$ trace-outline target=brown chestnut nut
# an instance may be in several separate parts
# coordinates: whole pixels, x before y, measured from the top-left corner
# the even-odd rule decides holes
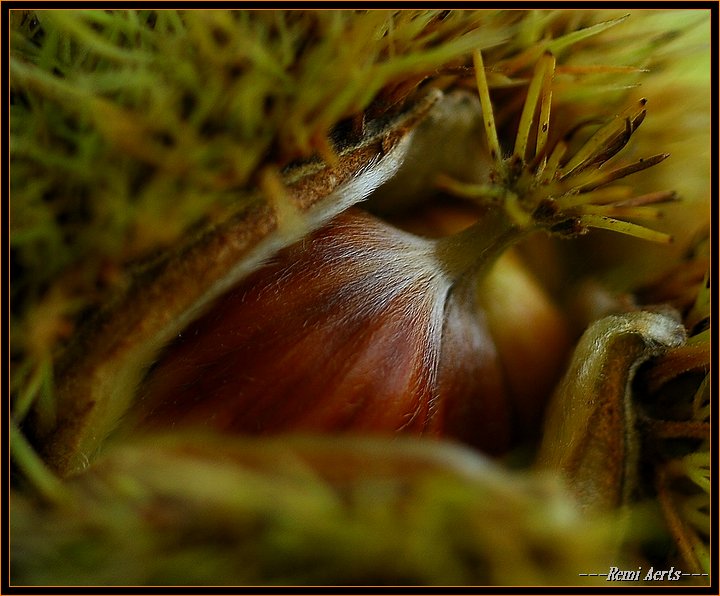
[[[535,369],[558,371],[569,343],[563,319],[541,292],[531,289],[519,298],[524,317],[526,352],[494,339],[495,323],[519,308],[517,298],[502,300],[503,276],[524,277],[516,262],[504,261],[498,272],[488,278],[481,290],[496,293],[496,302],[489,311],[480,305],[478,288],[450,275],[448,260],[460,246],[449,248],[447,239],[432,240],[415,237],[357,209],[350,209],[322,229],[276,255],[273,260],[220,299],[207,314],[184,330],[148,376],[130,415],[142,427],[194,425],[232,432],[265,434],[286,431],[414,433],[457,437],[492,453],[500,453],[510,445],[514,403],[536,387],[513,386],[510,378],[538,378]],[[487,247],[483,258],[505,248],[501,243]],[[546,379],[539,388],[543,394],[549,389]],[[500,354],[498,346],[511,348]]]

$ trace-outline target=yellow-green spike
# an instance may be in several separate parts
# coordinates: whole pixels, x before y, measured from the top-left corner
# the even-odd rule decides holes
[[[503,170],[503,162],[495,124],[492,105],[490,100],[489,89],[485,74],[484,65],[481,52],[477,49],[473,54],[473,61],[475,70],[477,87],[481,104],[482,114],[490,155],[498,170]]]
[[[567,151],[567,144],[563,141],[559,141],[553,150],[549,158],[545,167],[545,170],[541,179],[541,183],[547,183],[553,180],[559,168],[560,161],[561,161]]]
[[[657,204],[680,201],[678,194],[674,191],[658,191],[630,198],[621,202],[617,203],[617,206],[627,207],[632,206],[634,207],[655,204]]]
[[[635,207],[629,206],[607,205],[584,205],[575,210],[582,215],[600,215],[615,218],[629,218],[649,220],[657,220],[662,217],[662,213],[660,209],[646,206],[639,206]]]
[[[586,28],[577,30],[552,40],[547,46],[549,50],[556,54],[564,50],[572,45],[617,25],[626,20],[630,15],[629,13],[620,17],[593,25]]]
[[[632,195],[633,187],[626,185],[621,186],[619,185],[600,189],[584,193],[570,194],[560,197],[556,201],[557,205],[560,209],[564,210],[589,204],[598,205],[611,204],[628,199]]]
[[[560,178],[565,178],[577,170],[594,157],[610,144],[620,135],[627,134],[627,121],[635,122],[642,114],[646,100],[642,98],[637,105],[627,109],[617,116],[610,122],[598,130],[577,152],[562,169]]]
[[[598,171],[588,182],[577,188],[578,192],[584,192],[589,191],[609,183],[658,164],[666,159],[671,154],[665,153],[641,159],[629,165],[607,172]]]
[[[504,196],[505,190],[501,187],[492,185],[463,182],[442,173],[435,178],[435,186],[439,189],[455,195],[471,199],[480,199],[491,202]]]
[[[668,234],[647,228],[643,226],[611,218],[603,215],[587,214],[579,217],[579,222],[582,226],[594,228],[605,229],[624,234],[659,243],[668,244],[672,242],[672,236]]]
[[[545,62],[544,71],[544,75],[542,80],[540,102],[540,111],[535,156],[542,156],[536,175],[540,176],[546,164],[547,158],[544,154],[545,149],[549,135],[549,126],[552,95],[552,82],[554,77],[556,61],[554,56],[549,53],[545,53],[541,60]]]
[[[528,90],[520,120],[513,155],[516,159],[518,158],[524,163],[526,163],[526,157],[528,141],[530,134],[533,119],[540,94],[546,68],[548,67],[547,54],[545,54],[537,64],[531,81]]]

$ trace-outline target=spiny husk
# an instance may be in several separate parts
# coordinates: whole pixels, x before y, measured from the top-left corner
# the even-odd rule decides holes
[[[33,330],[40,326],[21,305],[42,299],[49,283],[57,288],[50,328],[57,317],[70,322],[82,308],[98,300],[97,290],[123,283],[126,264],[182,241],[189,228],[206,219],[217,221],[248,201],[241,192],[256,185],[258,171],[271,164],[281,169],[293,160],[332,153],[329,135],[340,120],[360,115],[373,101],[383,103],[385,112],[401,109],[404,96],[379,98],[407,78],[418,81],[475,47],[489,47],[512,35],[514,17],[458,12],[441,21],[438,11],[385,12],[304,11],[74,11],[17,14],[12,36],[13,242],[19,266],[28,272],[15,280],[16,313],[28,326],[25,349],[44,352],[65,334]]]
[[[44,457],[57,472],[65,474],[81,469],[95,454],[130,405],[137,386],[162,347],[185,328],[217,298],[287,245],[298,241],[331,218],[363,198],[375,187],[396,171],[410,142],[414,123],[425,114],[438,97],[430,93],[428,98],[377,132],[368,127],[368,134],[357,143],[338,152],[337,163],[332,169],[321,162],[312,162],[287,170],[283,181],[270,171],[262,188],[269,186],[265,196],[256,195],[223,222],[205,228],[178,250],[167,253],[164,258],[138,272],[126,292],[120,294],[83,327],[57,363],[56,411],[35,413],[32,433]]]
[[[12,52],[12,231],[13,261],[12,312],[13,390],[18,424],[36,403],[40,426],[53,426],[62,412],[55,399],[54,382],[58,354],[90,314],[131,291],[139,264],[170,258],[202,229],[222,224],[235,214],[253,210],[267,211],[266,198],[258,190],[263,174],[321,154],[336,165],[331,134],[340,121],[351,119],[351,138],[363,137],[363,112],[373,105],[374,119],[382,120],[402,112],[420,82],[446,64],[457,62],[471,47],[487,47],[511,36],[518,14],[424,11],[393,12],[299,11],[158,11],[54,11],[37,13],[20,11],[13,13]]]
[[[648,244],[638,251],[632,239],[622,238],[610,241],[606,233],[592,234],[568,249],[569,261],[580,270],[591,266],[601,280],[614,290],[632,291],[655,280],[662,271],[667,270],[682,260],[698,233],[705,229],[710,219],[711,189],[711,113],[710,14],[703,10],[683,10],[679,11],[649,11],[640,19],[631,18],[606,33],[607,51],[616,52],[619,60],[646,69],[636,78],[637,85],[627,90],[627,103],[648,97],[648,117],[642,126],[642,133],[629,151],[636,157],[657,153],[659,149],[670,154],[667,162],[657,167],[650,176],[634,175],[631,180],[637,194],[673,189],[682,200],[665,208],[663,217],[655,227],[672,235],[675,241],[671,247]]]
[[[572,66],[598,66],[597,49],[602,48],[603,63],[630,68],[625,70],[563,74],[563,89],[555,93],[557,103],[586,116],[612,104],[638,81],[655,80],[668,92],[663,78],[689,73],[683,102],[668,102],[668,117],[656,128],[667,139],[697,140],[707,132],[706,121],[694,117],[691,133],[675,134],[678,112],[687,97],[702,98],[702,68],[687,44],[701,42],[697,26],[689,37],[684,31],[701,15],[689,11],[664,13],[640,12],[619,23],[623,11],[451,12],[446,15],[433,11],[368,12],[320,11],[311,13],[274,11],[236,12],[121,11],[33,12],[15,11],[12,36],[12,241],[17,272],[13,280],[13,349],[20,359],[30,356],[28,376],[51,365],[54,352],[71,333],[80,315],[127,282],[127,264],[179,242],[201,220],[219,221],[244,198],[241,190],[254,185],[254,175],[267,164],[282,165],[322,150],[327,155],[327,135],[340,119],[359,116],[369,106],[375,111],[394,110],[422,79],[467,63],[470,50],[492,48],[485,60],[495,77],[490,86],[522,85],[534,60],[552,41]],[[666,15],[688,15],[678,27],[673,46],[667,47]],[[684,115],[708,113],[700,106]],[[698,181],[698,176],[687,175],[683,181]],[[592,34],[578,35],[586,25]],[[682,59],[696,66],[686,70]],[[697,171],[695,162],[685,172]],[[666,37],[652,38],[660,30]]]

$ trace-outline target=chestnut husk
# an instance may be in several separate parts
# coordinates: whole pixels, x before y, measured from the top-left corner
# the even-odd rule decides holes
[[[338,162],[331,167],[319,158],[290,167],[281,176],[286,193],[283,197],[269,197],[257,192],[243,199],[238,212],[193,234],[184,245],[167,251],[147,264],[140,264],[128,289],[108,301],[104,308],[87,319],[57,360],[56,413],[54,419],[34,414],[28,427],[32,441],[49,465],[62,476],[80,471],[96,456],[104,441],[131,405],[136,387],[162,347],[198,316],[223,292],[253,271],[278,250],[296,241],[367,195],[399,168],[413,135],[415,124],[424,117],[442,94],[430,89],[396,117],[367,123],[362,138],[344,140],[337,145]]]

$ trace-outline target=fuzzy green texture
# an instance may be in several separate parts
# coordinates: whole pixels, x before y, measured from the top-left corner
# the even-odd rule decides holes
[[[672,260],[666,250],[598,234],[567,249],[579,263],[592,262],[614,288],[635,289],[647,276],[678,260],[691,235],[709,221],[709,17],[703,11],[639,11],[624,19],[624,11],[161,11],[15,11],[11,30],[11,204],[12,293],[11,314],[13,450],[22,490],[12,497],[16,578],[26,584],[80,582],[111,585],[125,581],[155,583],[304,583],[573,583],[579,565],[591,573],[608,541],[605,533],[580,533],[580,522],[544,514],[564,497],[539,504],[530,482],[510,491],[517,502],[494,503],[464,480],[427,477],[417,486],[409,508],[396,508],[395,494],[358,492],[352,508],[318,484],[292,486],[286,500],[269,513],[263,498],[279,488],[272,479],[256,473],[249,484],[171,451],[158,450],[155,469],[132,460],[118,476],[111,464],[65,486],[47,471],[21,433],[28,413],[54,418],[53,373],[55,358],[87,314],[125,287],[136,265],[180,244],[189,232],[234,210],[264,167],[279,168],[317,154],[330,158],[330,136],[339,123],[397,112],[424,83],[471,88],[471,52],[482,48],[492,92],[508,102],[502,116],[512,129],[513,93],[525,87],[536,59],[548,48],[559,58],[553,98],[555,112],[573,123],[588,117],[611,117],[632,99],[647,95],[651,103],[643,131],[628,149],[638,157],[661,150],[673,153],[668,163],[632,179],[640,191],[676,188],[684,198],[662,225],[678,239]],[[170,485],[190,468],[222,490],[216,511],[203,512],[202,485],[183,495],[173,487],[170,512],[178,517],[171,555],[160,533],[147,532],[145,509],[157,497],[147,485],[163,464],[173,464],[176,474],[160,480]],[[682,473],[701,489],[682,492],[682,515],[700,534],[698,550],[706,545],[708,468],[706,444],[682,460]],[[486,517],[510,523],[506,544],[485,543],[486,530],[462,539],[468,519],[484,525]],[[240,559],[253,562],[242,568],[222,550],[228,524]],[[709,414],[700,388],[695,417],[705,420]],[[125,462],[139,454],[130,447],[108,461]],[[551,565],[533,550],[549,544],[553,547]],[[503,574],[502,565],[511,559],[517,567],[512,578]],[[494,563],[475,568],[472,563],[494,555]],[[92,520],[84,521],[77,512],[93,510]],[[187,510],[200,521],[188,529]],[[307,544],[319,547],[308,561]],[[374,498],[388,507],[369,507]]]
[[[387,441],[300,438],[258,441],[193,435],[156,438],[125,446],[99,461],[92,471],[69,482],[67,489],[73,497],[61,517],[17,496],[13,524],[16,580],[68,585],[162,584],[223,585],[470,585],[578,583],[577,569],[605,567],[618,527],[602,518],[583,520],[557,481],[548,477],[527,478],[507,476],[481,458],[456,447],[434,446],[431,442],[399,440],[391,452]],[[366,474],[374,467],[389,466],[391,473]],[[331,451],[334,455],[317,457],[316,449]],[[438,450],[445,469],[438,466]]]

